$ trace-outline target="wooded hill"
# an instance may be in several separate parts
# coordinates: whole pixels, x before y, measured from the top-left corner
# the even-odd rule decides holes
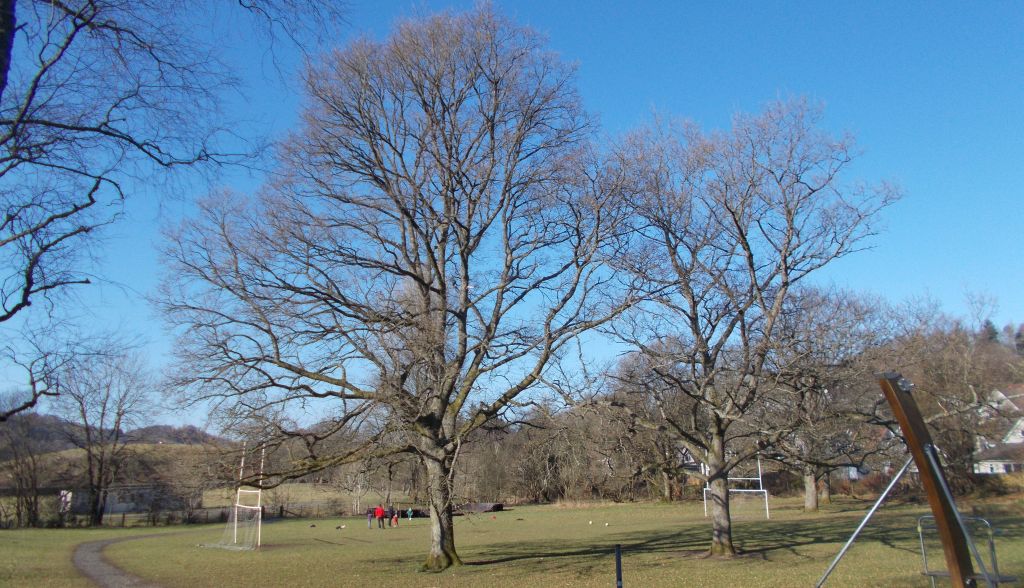
[[[71,440],[76,437],[75,433],[83,427],[56,416],[45,414],[28,413],[14,416],[11,421],[22,421],[19,430],[19,441],[32,444],[37,454],[56,452],[77,448]],[[189,425],[178,427],[167,425],[154,425],[127,431],[123,436],[128,444],[213,445],[228,443],[224,439],[206,432],[194,426]],[[0,462],[12,458],[12,446],[0,443]]]

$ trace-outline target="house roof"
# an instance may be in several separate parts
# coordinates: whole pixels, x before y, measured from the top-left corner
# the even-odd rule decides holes
[[[1014,412],[1020,412],[1023,405],[1024,407],[1024,384],[1011,384],[992,391],[990,398],[990,402],[999,410]]]
[[[1024,463],[1024,444],[1016,443],[1012,444],[1001,444],[980,452],[975,455],[975,461],[1009,461],[1013,462]]]
[[[1014,438],[1019,438],[1024,436],[1024,418],[1019,418],[1011,425],[1006,433],[1003,437],[1003,443],[1019,443],[1019,441],[1013,441]]]

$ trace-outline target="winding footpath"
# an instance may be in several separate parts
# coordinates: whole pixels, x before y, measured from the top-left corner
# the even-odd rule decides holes
[[[158,585],[128,573],[108,562],[103,556],[102,552],[105,547],[111,544],[123,541],[142,539],[153,535],[127,537],[87,542],[79,545],[75,550],[73,556],[73,563],[77,570],[94,582],[98,587],[105,588],[158,588]]]

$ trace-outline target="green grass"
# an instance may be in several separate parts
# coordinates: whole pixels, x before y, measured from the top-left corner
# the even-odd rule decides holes
[[[219,540],[224,525],[166,528],[156,537],[114,544],[105,553],[110,560],[135,574],[169,587],[282,585],[297,586],[609,586],[614,584],[614,544],[623,545],[624,582],[628,586],[813,586],[870,506],[869,502],[843,501],[814,516],[801,513],[797,501],[773,499],[773,520],[762,520],[754,508],[738,509],[734,536],[744,555],[730,560],[704,559],[698,554],[708,546],[710,530],[700,504],[607,504],[582,507],[535,506],[514,508],[494,515],[457,517],[456,544],[466,565],[435,575],[417,571],[429,544],[428,521],[419,518],[396,529],[367,530],[364,518],[280,521],[264,525],[264,548],[257,552],[230,552],[196,546]],[[917,517],[928,512],[923,506],[884,506],[829,581],[829,586],[929,586],[920,573],[920,556],[915,526]],[[146,534],[141,530],[0,532],[0,561],[4,567],[0,584],[74,586],[74,572],[70,569],[70,551],[74,542],[129,533]],[[1001,505],[989,516],[1004,533],[997,541],[1002,572],[1024,576],[1024,510],[1019,501]],[[55,555],[44,559],[32,555],[33,548]],[[44,565],[49,563],[57,580],[50,580]],[[17,555],[8,555],[13,538]]]
[[[0,531],[0,586],[46,588],[50,587],[89,588],[95,586],[77,572],[72,563],[72,553],[77,545],[90,541],[124,537],[141,536],[179,531],[182,527],[148,528],[133,529],[33,529]]]

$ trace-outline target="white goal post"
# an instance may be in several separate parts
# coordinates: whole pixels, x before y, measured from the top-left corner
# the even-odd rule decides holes
[[[760,457],[758,455],[757,462],[757,477],[727,477],[727,483],[731,485],[732,482],[749,483],[756,484],[756,488],[728,488],[728,493],[753,494],[761,494],[763,497],[765,512],[765,518],[770,520],[770,511],[768,497],[768,492],[763,485],[762,469]],[[708,497],[710,489],[706,481],[703,491],[704,517],[708,517]],[[707,474],[707,465],[701,464],[702,473]]]
[[[245,475],[245,443],[243,447],[239,470],[239,482],[236,487],[235,497],[223,535],[219,543],[204,546],[233,550],[254,550],[260,547],[261,543],[262,511],[262,489],[258,488],[254,489],[243,488],[241,482]],[[257,474],[262,476],[265,456],[265,447],[261,447],[259,467]]]

